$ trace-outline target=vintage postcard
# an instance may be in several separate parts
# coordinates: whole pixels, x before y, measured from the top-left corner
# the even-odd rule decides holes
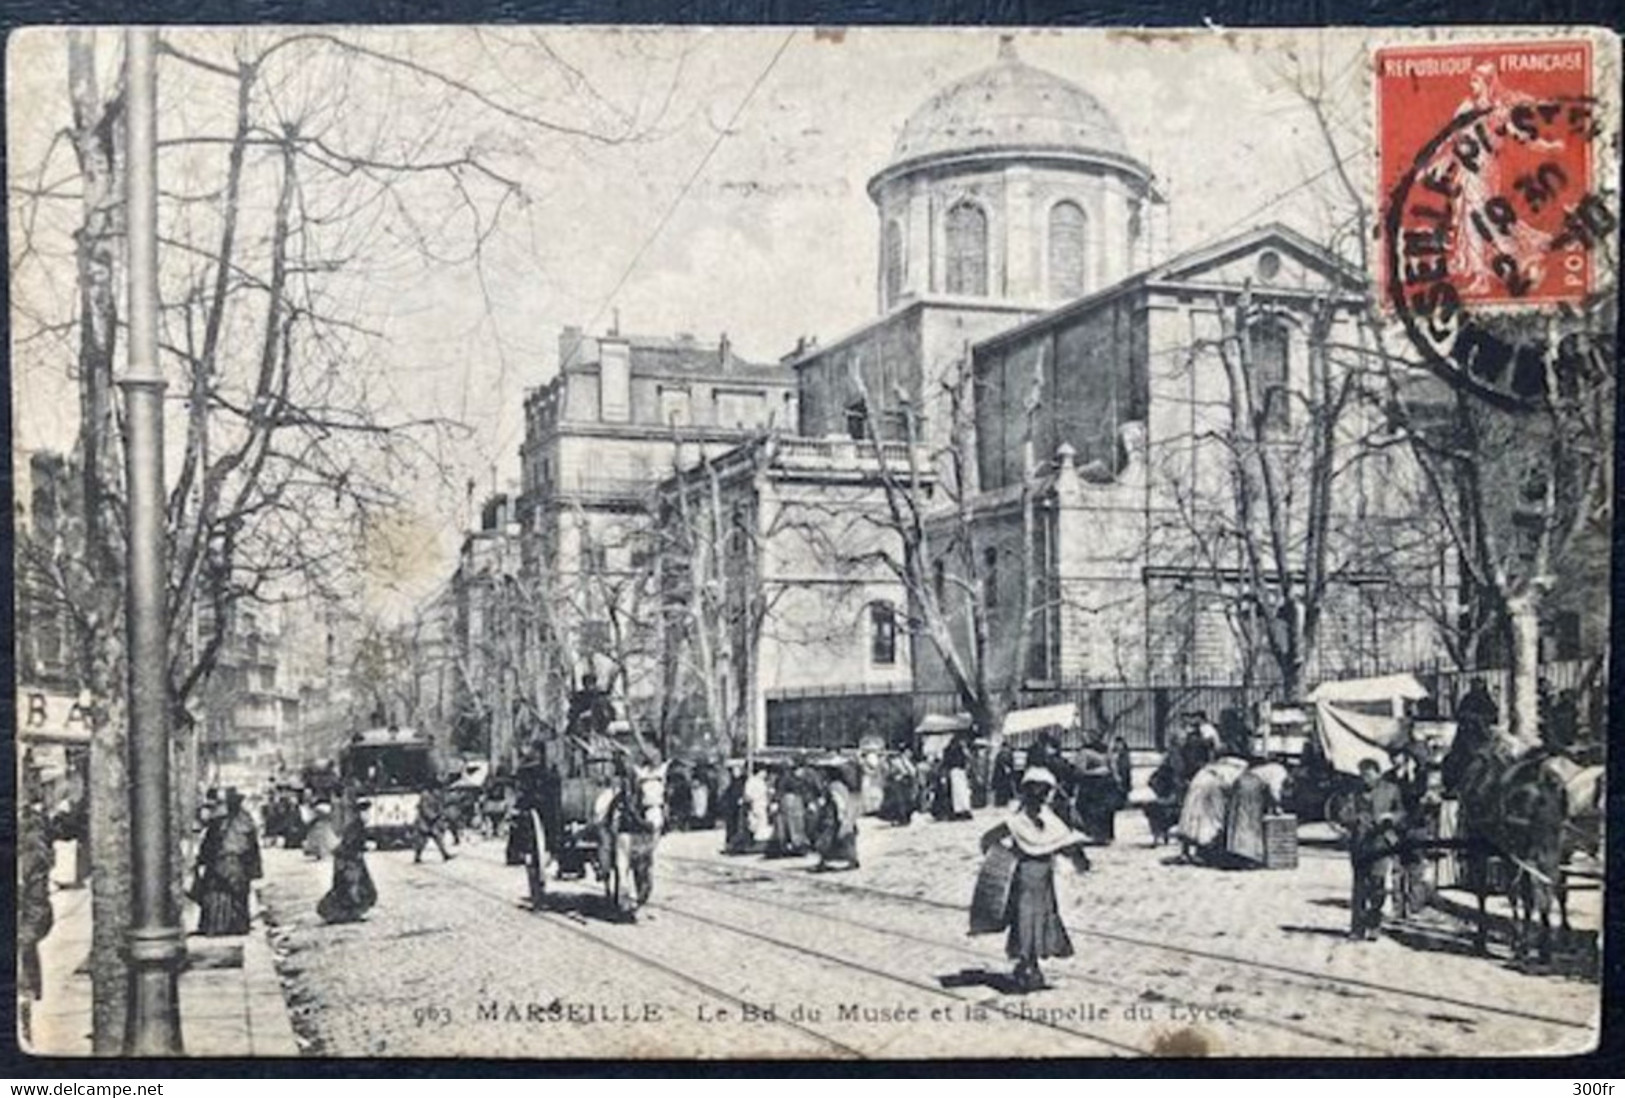
[[[1598,1047],[1620,219],[1620,39],[1596,28],[1230,30],[252,27],[27,29],[9,39],[6,86],[19,785],[19,1041],[32,1054],[389,1058],[1441,1057],[1574,1054]]]

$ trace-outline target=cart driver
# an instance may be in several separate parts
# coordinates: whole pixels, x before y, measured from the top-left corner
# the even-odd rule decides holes
[[[581,689],[572,694],[567,719],[567,727],[573,736],[600,736],[605,735],[614,718],[613,709],[607,697],[598,687],[596,674],[589,672],[583,675]]]

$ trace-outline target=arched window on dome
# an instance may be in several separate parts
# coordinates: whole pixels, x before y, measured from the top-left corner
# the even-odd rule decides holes
[[[1052,297],[1069,299],[1082,296],[1086,287],[1086,217],[1081,207],[1072,201],[1063,201],[1053,207],[1049,214],[1048,247],[1049,283]]]
[[[883,279],[885,303],[888,308],[894,305],[902,294],[904,275],[904,264],[902,230],[898,221],[888,221],[885,227],[883,238]]]
[[[949,210],[946,221],[946,246],[947,260],[945,289],[947,293],[971,296],[986,296],[988,292],[987,264],[988,242],[987,218],[981,209],[970,203],[960,203]]]

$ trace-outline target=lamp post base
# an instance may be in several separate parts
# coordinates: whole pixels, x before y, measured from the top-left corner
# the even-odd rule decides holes
[[[178,981],[185,954],[184,938],[178,928],[136,928],[128,934],[128,995],[124,1054],[128,1056],[159,1057],[180,1055],[183,1051],[180,1023]]]

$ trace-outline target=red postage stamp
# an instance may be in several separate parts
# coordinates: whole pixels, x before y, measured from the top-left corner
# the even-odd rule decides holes
[[[1593,62],[1590,42],[1557,40],[1378,48],[1375,52],[1378,192],[1386,202],[1381,277],[1386,302],[1408,317],[1448,315],[1459,309],[1578,302],[1593,288],[1593,245],[1612,231],[1613,219],[1596,194],[1593,169],[1599,122],[1592,94]]]

